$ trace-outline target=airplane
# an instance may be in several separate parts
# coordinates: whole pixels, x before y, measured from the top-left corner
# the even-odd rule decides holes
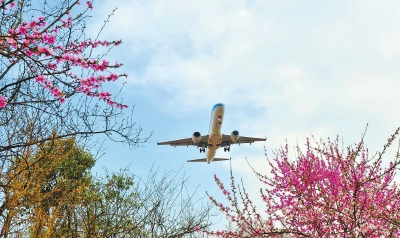
[[[201,136],[200,132],[194,132],[191,138],[162,142],[157,143],[158,145],[183,146],[187,146],[191,145],[196,146],[200,149],[200,153],[206,153],[206,158],[191,160],[186,161],[189,162],[207,162],[208,165],[213,161],[224,161],[230,159],[222,158],[215,158],[216,150],[223,146],[225,152],[230,151],[231,144],[242,144],[247,143],[251,144],[257,141],[266,141],[266,138],[258,138],[239,136],[239,132],[234,129],[230,135],[221,134],[221,129],[224,117],[225,107],[223,103],[216,103],[212,109],[209,130],[209,134]]]

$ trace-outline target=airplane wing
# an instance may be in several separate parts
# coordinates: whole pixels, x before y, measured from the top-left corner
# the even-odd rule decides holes
[[[203,144],[206,145],[208,144],[208,135],[203,135],[205,136],[201,136],[200,142],[198,144],[194,144],[192,138],[188,138],[176,140],[163,142],[158,142],[157,145],[163,145],[178,146],[186,146],[188,147],[189,145],[202,146]]]
[[[253,143],[257,141],[266,141],[266,138],[257,138],[251,137],[239,136],[239,138],[236,142],[232,142],[229,133],[228,135],[224,134],[222,136],[222,141],[221,146],[227,146],[233,144],[239,144],[239,145],[243,143]]]
[[[205,158],[201,159],[189,160],[186,161],[188,162],[207,162],[207,159]],[[211,161],[215,162],[213,161],[225,161],[230,159],[224,158],[215,158]]]

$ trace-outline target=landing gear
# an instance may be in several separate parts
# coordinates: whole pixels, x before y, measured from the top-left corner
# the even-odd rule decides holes
[[[200,148],[200,153],[204,152],[205,154],[205,148]]]
[[[224,148],[224,152],[228,152],[227,151],[229,152],[230,150],[230,146],[228,146]]]

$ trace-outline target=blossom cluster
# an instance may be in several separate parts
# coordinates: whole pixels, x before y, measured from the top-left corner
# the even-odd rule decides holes
[[[397,156],[384,167],[382,161],[382,156],[399,133],[400,127],[388,140],[384,147],[383,151],[371,157],[363,140],[359,143],[349,147],[345,151],[339,148],[339,138],[332,141],[328,138],[328,143],[316,142],[316,148],[307,138],[306,151],[302,151],[297,145],[296,160],[290,160],[288,154],[288,144],[281,148],[271,160],[267,157],[271,170],[270,175],[266,176],[254,171],[260,180],[266,187],[260,190],[261,199],[265,205],[263,217],[257,212],[244,187],[239,187],[234,184],[233,176],[231,176],[231,191],[226,190],[222,182],[215,176],[216,183],[229,202],[229,207],[217,202],[213,197],[209,196],[211,200],[235,227],[235,230],[215,231],[203,231],[209,235],[220,237],[258,237],[262,236],[321,237],[400,237],[400,189],[394,180],[395,172],[400,166],[399,156]],[[234,191],[237,186],[239,191]]]
[[[102,41],[98,40],[94,41],[90,40],[74,41],[67,44],[63,43],[61,38],[58,33],[73,26],[73,18],[67,13],[65,17],[50,23],[42,16],[30,21],[22,21],[19,25],[14,28],[9,30],[0,40],[0,48],[7,59],[10,65],[16,65],[22,58],[28,67],[30,75],[34,75],[32,78],[46,89],[49,90],[52,95],[63,103],[71,94],[67,94],[61,89],[61,85],[68,88],[74,92],[82,93],[90,97],[95,97],[109,104],[118,108],[126,108],[127,105],[116,102],[112,99],[110,92],[100,91],[103,82],[114,82],[120,77],[127,77],[127,74],[118,75],[110,72],[111,69],[120,67],[122,64],[117,62],[113,64],[109,63],[106,59],[100,59],[83,57],[85,52],[100,46],[103,47],[111,47],[120,45],[122,40],[114,41]],[[88,70],[93,75],[86,78],[78,77],[72,72],[75,68]],[[15,7],[14,1],[5,2],[0,0],[0,7],[6,10],[10,10]],[[7,99],[6,95],[1,95],[0,102],[0,108],[7,106]],[[92,1],[86,1],[87,8],[93,9]],[[71,6],[79,4],[79,1],[75,1]]]

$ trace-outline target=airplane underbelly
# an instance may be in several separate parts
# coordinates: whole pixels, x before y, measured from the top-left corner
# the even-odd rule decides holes
[[[222,140],[222,136],[218,135],[214,136],[210,136],[209,139],[208,144],[208,148],[212,148],[211,147],[215,149],[215,150],[219,148],[221,144]]]
[[[210,124],[210,129],[209,133],[208,146],[207,155],[206,155],[208,163],[212,161],[215,157],[216,151],[220,146],[221,148],[222,138],[221,130],[224,112],[224,107],[218,107],[217,109],[213,111]]]

